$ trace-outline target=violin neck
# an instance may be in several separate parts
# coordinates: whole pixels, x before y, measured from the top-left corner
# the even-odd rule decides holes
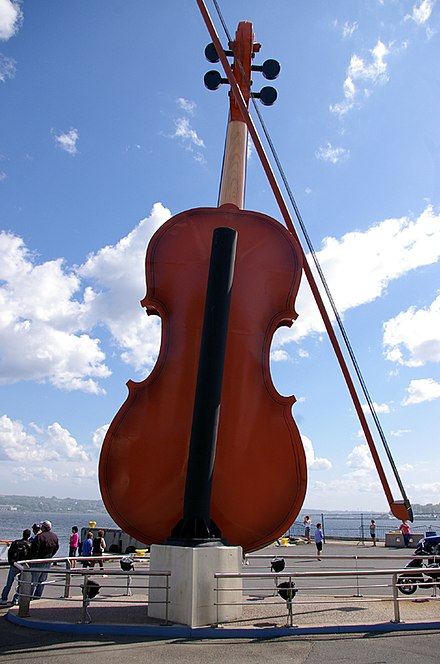
[[[230,120],[228,126],[220,192],[219,205],[231,203],[235,205],[240,209],[243,209],[244,205],[247,141],[247,126],[243,120]]]
[[[247,139],[248,132],[246,123],[232,93],[230,93],[230,111],[220,191],[219,205],[234,204],[241,210],[244,206],[245,177],[246,171]],[[259,51],[261,45],[255,42],[252,25],[250,21],[243,21],[239,23],[235,37],[235,41],[230,44],[234,51],[234,62],[232,69],[238,86],[248,107],[251,94],[251,63],[254,53]]]

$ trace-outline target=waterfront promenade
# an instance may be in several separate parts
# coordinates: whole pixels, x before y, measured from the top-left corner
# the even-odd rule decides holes
[[[387,631],[387,624],[392,630],[392,601],[371,602],[366,605],[356,596],[340,598],[333,593],[332,601],[319,605],[320,596],[315,593],[316,605],[305,603],[298,596],[294,602],[294,622],[300,626],[351,625],[366,625],[364,630],[351,634],[343,629],[339,633],[325,634],[298,633],[284,637],[263,639],[249,633],[247,628],[258,625],[257,630],[269,625],[285,623],[286,610],[269,591],[260,601],[250,601],[245,613],[247,618],[243,635],[224,640],[214,637],[207,640],[191,639],[184,636],[149,637],[132,634],[63,634],[36,630],[13,624],[6,620],[7,607],[0,610],[0,654],[3,662],[29,661],[42,658],[56,664],[69,664],[79,658],[92,660],[94,664],[112,663],[124,659],[128,662],[201,662],[208,659],[212,662],[229,662],[233,658],[240,662],[264,661],[321,663],[340,662],[372,663],[405,661],[411,658],[430,664],[439,660],[440,629],[427,631],[420,629],[404,632]],[[384,555],[391,560],[389,567],[404,566],[403,560],[397,563],[397,557],[405,553],[400,550],[357,546],[352,543],[330,543],[326,545],[324,558],[320,563],[314,559],[314,546],[270,548],[261,553],[280,556],[307,552],[311,556],[301,565],[301,569],[333,570],[342,566],[330,556],[347,556],[372,557],[362,567],[380,567],[373,556]],[[67,605],[56,596],[56,589],[48,587],[42,601],[32,605],[31,616],[33,621],[58,621],[67,618],[66,612],[75,612],[69,617],[74,628],[80,612],[80,602]],[[121,606],[108,603],[92,608],[93,623],[120,622],[126,625],[144,620],[134,598],[127,598],[125,613],[121,614]],[[440,620],[439,603],[424,601],[423,594],[418,592],[410,602],[405,602],[402,608],[402,628],[407,629],[414,621],[423,627],[424,620]],[[254,562],[264,568],[267,563],[263,558]],[[0,575],[0,583],[4,582],[7,570],[3,569]],[[272,602],[272,610],[267,613],[267,604]],[[262,611],[265,617],[262,625],[260,617]]]

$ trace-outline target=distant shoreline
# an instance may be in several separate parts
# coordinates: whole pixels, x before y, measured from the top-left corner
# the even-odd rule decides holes
[[[10,495],[0,494],[0,513],[13,511],[22,512],[30,511],[65,512],[77,512],[97,514],[107,514],[107,511],[102,500],[98,499],[91,500],[71,498],[60,498],[54,497]],[[315,509],[303,507],[301,513],[336,515],[345,516],[345,514],[352,514],[356,513],[363,514],[379,515],[380,510],[329,510]],[[440,502],[438,505],[430,504],[426,505],[416,504],[412,505],[414,516],[418,518],[437,518],[440,513]],[[386,518],[386,514],[380,515]]]
[[[64,512],[102,513],[103,514],[107,513],[102,500],[90,500],[70,498],[63,498],[36,496],[4,495],[0,494],[0,512],[8,512],[13,511],[22,512],[31,511]]]

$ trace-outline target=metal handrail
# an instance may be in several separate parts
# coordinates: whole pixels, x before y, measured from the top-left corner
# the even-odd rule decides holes
[[[216,573],[214,575],[216,582],[215,588],[218,605],[223,605],[218,599],[220,590],[222,592],[234,589],[232,588],[219,587],[219,579],[238,579],[243,580],[256,578],[261,579],[274,579],[276,583],[278,579],[282,578],[292,583],[292,579],[313,578],[325,578],[329,577],[342,578],[352,577],[391,576],[392,580],[391,586],[394,611],[394,619],[390,622],[401,623],[399,603],[402,601],[408,601],[409,597],[400,597],[398,594],[398,585],[399,575],[404,574],[408,575],[422,573],[424,568],[406,568],[370,570],[330,570],[310,572],[266,572]],[[440,581],[433,581],[424,583],[421,581],[418,585],[423,587],[423,585],[436,588],[440,586]],[[430,568],[430,572],[440,573],[440,566],[434,568]],[[288,606],[288,611],[289,621],[292,621],[292,615],[291,606]],[[438,601],[440,597],[425,598],[429,601],[434,599]],[[368,602],[372,600],[362,598],[362,601]],[[431,556],[421,556],[421,558],[426,557],[433,557]],[[317,603],[315,599],[314,604]]]
[[[440,581],[422,582],[422,574],[427,572],[427,568],[417,568],[400,567],[396,568],[339,570],[295,571],[270,572],[256,571],[243,571],[239,573],[218,572],[212,575],[216,593],[217,619],[219,614],[219,606],[227,605],[228,590],[237,590],[229,586],[233,585],[220,582],[235,579],[246,581],[259,580],[267,585],[248,584],[244,591],[243,599],[254,591],[267,591],[269,587],[268,580],[275,582],[275,589],[278,582],[282,580],[301,582],[306,579],[315,579],[318,583],[307,587],[296,586],[296,590],[304,594],[320,590],[351,589],[356,588],[357,594],[350,597],[361,598],[363,602],[393,601],[393,622],[401,622],[399,602],[409,601],[410,597],[398,595],[399,575],[421,576],[419,587],[429,586],[437,589],[440,585]],[[102,575],[102,570],[78,567],[70,568],[70,558],[39,559],[15,563],[21,572],[19,602],[19,617],[28,617],[31,591],[32,572],[42,569],[50,575],[65,575],[65,599],[69,598],[66,588],[70,591],[71,578],[83,578],[81,614],[81,622],[85,622],[89,619],[88,608],[90,602],[84,590],[88,579]],[[166,598],[158,601],[166,604],[166,614],[165,623],[168,624],[170,597],[170,580],[171,572],[167,570],[159,570],[139,569],[128,571],[106,567],[105,572],[107,576],[127,579],[127,591],[129,587],[129,577],[164,577],[165,583],[159,586],[149,586],[163,589]],[[392,594],[363,597],[358,592],[364,588],[391,588]],[[345,560],[354,560],[356,564],[360,558],[371,559],[373,556],[326,556],[326,559]],[[390,582],[365,585],[363,583],[373,577],[388,578]],[[49,560],[57,565],[50,568],[29,567],[29,563],[36,565]],[[301,599],[301,604],[334,603],[335,598],[320,601],[315,598],[309,602]],[[106,556],[106,562],[119,562],[125,555]],[[336,584],[323,586],[319,580],[333,578]],[[338,585],[338,580],[353,578],[353,584]],[[429,574],[433,573],[440,576],[440,566],[429,568]],[[292,555],[284,557],[291,559],[309,558],[307,556]],[[135,563],[146,562],[144,557],[133,557]],[[83,557],[84,560],[102,559],[102,555],[94,557]],[[256,555],[251,557],[269,559],[274,556]],[[292,606],[288,606],[290,623],[292,624]],[[337,597],[337,601],[343,602],[347,597],[343,595]],[[424,555],[417,558],[435,558],[431,555]],[[96,602],[105,601],[104,597],[97,598]],[[232,606],[241,602],[228,602]],[[428,598],[439,600],[440,596]],[[384,556],[374,556],[376,560]],[[82,558],[76,558],[80,563]]]
[[[32,598],[32,573],[43,571],[50,575],[65,575],[64,590],[64,599],[70,599],[71,576],[83,578],[82,591],[82,601],[81,622],[90,622],[90,617],[88,611],[90,600],[87,594],[87,582],[90,577],[102,576],[102,569],[93,570],[88,567],[71,567],[72,558],[64,557],[65,558],[34,559],[27,561],[18,561],[14,564],[20,571],[18,597],[19,595],[18,612],[19,617],[30,617],[30,602]],[[171,574],[169,570],[135,570],[125,571],[121,569],[114,570],[105,568],[106,577],[127,578],[126,595],[131,595],[131,577],[165,577],[165,585],[155,586],[149,585],[149,589],[156,588],[162,588],[165,592],[165,601],[155,603],[165,603],[165,623],[168,624],[169,594],[169,578]],[[106,556],[101,554],[97,556],[75,557],[75,561],[97,562],[105,558],[106,562],[118,562],[128,555],[114,555]],[[145,556],[131,556],[134,562],[145,562]],[[52,568],[38,567],[38,563],[49,563],[53,563]],[[58,568],[59,563],[65,563],[65,567]],[[49,581],[43,583],[53,583]]]

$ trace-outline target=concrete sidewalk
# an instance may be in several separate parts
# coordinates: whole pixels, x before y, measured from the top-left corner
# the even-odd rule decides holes
[[[404,661],[421,661],[425,664],[439,664],[440,626],[428,631],[421,629],[428,619],[440,620],[439,603],[425,601],[427,592],[417,592],[411,600],[400,603],[402,622],[400,628],[408,631],[389,631],[398,626],[389,622],[393,615],[391,600],[362,604],[358,598],[326,597],[330,604],[317,604],[322,595],[312,597],[313,604],[306,604],[299,595],[294,599],[293,618],[300,630],[290,630],[283,636],[261,638],[263,631],[286,624],[286,605],[275,603],[276,598],[268,593],[262,600],[248,595],[245,609],[246,619],[235,626],[239,632],[234,638],[220,639],[218,633],[205,640],[195,634],[154,635],[105,633],[116,625],[136,627],[147,620],[145,599],[134,596],[108,604],[92,603],[89,609],[93,621],[90,625],[103,629],[100,633],[75,633],[81,614],[81,599],[59,600],[59,589],[51,588],[51,592],[58,590],[58,597],[51,597],[48,587],[46,598],[32,605],[31,618],[39,621],[40,630],[31,629],[6,621],[7,607],[0,607],[0,653],[2,664],[12,664],[44,661],[53,664],[78,664],[80,659],[98,664],[139,664],[162,663],[196,664],[207,661],[211,664],[231,664],[232,659],[241,664],[259,661],[295,664],[337,664],[345,663],[368,664],[377,663],[400,664]],[[371,556],[385,553],[391,568],[406,564],[396,559],[405,551],[357,547],[351,543],[329,543],[325,547],[325,556],[360,556],[359,566],[372,567],[378,563]],[[314,546],[305,549],[310,556],[300,568],[328,570],[346,566],[346,560],[325,559],[319,564],[314,558]],[[72,620],[70,634],[44,630],[47,619],[54,627],[60,618]],[[278,547],[264,551],[269,555],[285,556],[304,552],[304,547]],[[348,629],[358,626],[358,633],[325,633],[325,627],[341,627]],[[311,629],[315,627],[322,629],[320,634],[301,633],[301,628]],[[7,568],[0,570],[0,583],[4,582]],[[267,571],[267,561],[261,559],[258,564]]]
[[[24,627],[49,631],[60,631],[79,634],[133,634],[169,638],[175,637],[222,638],[229,636],[243,636],[257,638],[265,638],[289,634],[300,634],[370,632],[415,629],[440,629],[440,606],[438,601],[431,601],[426,598],[405,599],[399,603],[401,623],[394,623],[394,610],[392,600],[386,599],[348,598],[315,596],[304,602],[296,598],[293,602],[293,627],[289,627],[286,604],[278,597],[267,597],[256,601],[252,598],[244,598],[243,617],[239,621],[229,622],[217,629],[209,627],[190,628],[178,625],[167,625],[148,617],[146,601],[136,595],[119,600],[92,601],[84,617],[81,597],[69,599],[45,599],[32,603],[30,618],[18,618],[18,607],[11,607],[8,612],[8,620]],[[87,622],[80,622],[85,618]]]
[[[221,664],[263,662],[282,664],[340,664],[344,663],[369,664],[377,663],[400,664],[404,661],[421,662],[425,664],[438,664],[439,658],[440,631],[370,632],[347,634],[293,635],[275,638],[258,639],[244,635],[227,640],[215,638],[204,640],[177,636],[165,638],[138,635],[80,634],[69,634],[34,630],[8,623],[3,615],[0,619],[0,655],[2,664],[37,663],[41,660],[55,664],[78,664],[79,660],[98,664],[181,664],[198,664],[205,661],[211,664]]]
[[[258,582],[260,593],[244,589],[242,619],[224,625],[217,631],[210,628],[190,628],[177,625],[164,625],[148,616],[147,598],[142,589],[135,588],[132,596],[121,595],[116,598],[112,579],[98,576],[96,580],[101,584],[101,593],[91,601],[85,614],[79,588],[72,588],[72,598],[61,598],[61,587],[47,586],[42,600],[32,602],[29,618],[18,618],[18,607],[9,607],[8,620],[21,626],[48,631],[61,631],[79,634],[132,634],[168,638],[222,638],[240,635],[247,638],[269,638],[287,634],[291,635],[319,633],[371,632],[412,629],[440,629],[440,608],[437,599],[431,599],[432,590],[422,589],[410,597],[399,596],[400,621],[396,624],[396,608],[393,602],[390,588],[381,588],[378,576],[374,587],[363,588],[363,580],[355,587],[352,579],[347,579],[345,589],[342,585],[345,579],[328,580],[329,589],[324,591],[326,578],[312,581],[322,589],[306,588],[308,579],[303,579],[296,585],[301,589],[293,600],[293,627],[286,628],[289,623],[286,603],[275,592],[273,578]],[[286,558],[286,571],[317,571],[326,573],[343,569],[390,569],[403,567],[412,553],[398,549],[386,549],[382,546],[373,548],[340,541],[326,543],[323,559],[317,562],[313,545],[270,547],[261,552],[265,557],[251,557],[251,564],[243,567],[243,572],[270,572],[270,559],[275,556]],[[290,555],[300,555],[302,560],[288,559]]]

